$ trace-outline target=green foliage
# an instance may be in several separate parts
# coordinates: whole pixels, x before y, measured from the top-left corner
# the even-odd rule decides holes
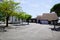
[[[21,19],[25,19],[25,12],[21,12],[20,11],[19,16]]]
[[[0,2],[0,12],[5,16],[6,20],[6,25],[8,28],[8,22],[9,16],[13,16],[16,15],[17,12],[14,12],[20,7],[18,5],[20,4],[16,2],[13,1],[15,0],[2,0],[4,1]]]
[[[20,3],[17,3],[11,0],[7,1],[8,0],[1,2],[0,5],[0,12],[5,12],[2,14],[5,14],[5,16],[9,15],[10,16],[13,12],[14,14],[15,9],[19,8],[18,7],[18,4]]]
[[[51,8],[50,12],[56,12],[59,17],[60,15],[60,3],[57,4],[56,4]]]
[[[28,14],[27,13],[25,17],[27,21],[28,20],[31,19],[32,16]]]
[[[20,12],[18,13],[17,13],[16,17],[20,19],[27,20],[27,19],[31,19],[32,16],[28,14],[25,13],[27,12]]]
[[[5,21],[5,15],[3,15],[0,11],[0,21]]]

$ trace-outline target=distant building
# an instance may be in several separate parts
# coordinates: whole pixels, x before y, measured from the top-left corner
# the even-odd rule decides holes
[[[29,21],[29,22],[34,23],[38,22],[37,21],[37,19],[35,18],[31,18]]]
[[[48,25],[49,21],[56,20],[58,19],[58,15],[57,17],[56,13],[43,13],[43,15],[42,16],[38,16],[36,17],[37,19],[37,23],[47,23]]]
[[[12,17],[11,15],[9,18],[9,23],[18,23],[22,22],[22,20],[17,18],[14,16]]]

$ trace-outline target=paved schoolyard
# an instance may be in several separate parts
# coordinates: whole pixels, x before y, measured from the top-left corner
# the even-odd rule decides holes
[[[53,25],[48,25],[42,24],[30,23],[30,25],[11,25],[10,24],[11,28],[9,28],[8,27],[7,32],[0,32],[0,40],[60,40],[60,31],[53,31],[49,28],[53,28]]]

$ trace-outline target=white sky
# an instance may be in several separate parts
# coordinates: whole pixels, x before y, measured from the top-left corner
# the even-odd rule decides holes
[[[32,15],[32,17],[36,17],[38,15],[42,15],[44,13],[49,13],[51,8],[54,7],[52,6],[58,3],[60,3],[60,0],[14,0],[17,2],[21,2],[20,6],[21,6],[23,11],[27,13]]]

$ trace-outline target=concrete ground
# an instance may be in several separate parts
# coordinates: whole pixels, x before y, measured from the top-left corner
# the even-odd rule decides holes
[[[7,28],[6,27],[7,32],[0,32],[0,40],[60,40],[60,31],[53,31],[49,28],[53,28],[53,25],[48,25],[42,24],[30,23],[30,25],[22,25],[16,24],[18,25],[12,24],[13,25],[10,24],[11,27]]]

